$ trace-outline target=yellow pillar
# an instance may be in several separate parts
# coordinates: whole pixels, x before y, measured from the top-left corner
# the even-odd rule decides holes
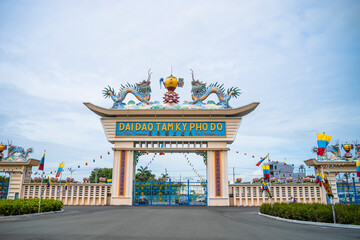
[[[121,150],[121,147],[124,147],[123,144],[117,143],[116,145],[115,143],[114,154],[113,172],[112,179],[112,188],[111,205],[132,205],[132,197],[133,171],[134,167],[133,158],[133,151],[127,150]]]
[[[228,176],[227,153],[227,147],[226,142],[208,142],[208,148],[220,148],[225,150],[207,151],[207,173],[208,195],[208,206],[230,206],[229,195]]]

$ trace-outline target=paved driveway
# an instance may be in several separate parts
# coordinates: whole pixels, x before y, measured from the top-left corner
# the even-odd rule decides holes
[[[123,207],[107,206],[101,207],[71,206],[63,208],[66,212],[55,214],[0,220],[0,239],[82,239],[97,239],[101,240],[112,239],[226,239],[255,239],[268,240],[273,239],[280,240],[299,239],[303,240],[312,239],[360,239],[360,230],[346,229],[338,229],[281,222],[257,215],[259,208],[221,207],[134,207]]]

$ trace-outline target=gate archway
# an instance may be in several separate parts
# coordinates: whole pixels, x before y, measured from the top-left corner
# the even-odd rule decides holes
[[[145,151],[147,152],[137,152],[138,158],[133,159],[137,170],[133,184],[133,205],[168,205],[177,206],[181,205],[200,206],[207,206],[207,184],[205,171],[206,163],[206,155],[202,152],[175,152],[167,153],[161,152],[159,153]],[[154,164],[158,166],[161,165],[165,171],[154,170],[152,167]]]
[[[148,151],[157,152],[191,152],[198,151],[204,152],[207,158],[206,169],[207,192],[206,201],[208,206],[229,206],[228,171],[227,151],[229,150],[228,145],[234,141],[235,137],[243,116],[251,112],[257,107],[259,103],[253,103],[240,108],[228,109],[127,109],[107,109],[96,106],[90,103],[84,103],[89,109],[101,117],[101,122],[109,142],[113,143],[114,156],[112,186],[111,205],[132,205],[134,196],[133,188],[133,184],[135,172],[134,161],[138,152]]]

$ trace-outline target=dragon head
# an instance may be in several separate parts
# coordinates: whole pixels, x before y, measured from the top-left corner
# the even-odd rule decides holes
[[[195,80],[193,70],[191,69],[190,68],[192,76],[192,81],[191,83],[192,87],[191,92],[197,93],[201,93],[205,91],[206,89],[206,83],[204,83],[198,80]]]
[[[355,151],[360,152],[360,144],[356,144],[355,147]]]
[[[143,93],[151,93],[151,89],[150,85],[151,83],[150,78],[151,80],[151,74],[153,74],[149,71],[152,69],[149,69],[148,74],[148,79],[146,80],[141,81],[143,82],[136,83],[136,90]]]
[[[339,143],[334,144],[336,145],[329,145],[331,146],[331,150],[334,151],[339,151],[340,150]]]
[[[358,155],[356,156],[360,158],[360,145],[357,141],[357,139],[355,143],[354,141],[355,150],[355,154]]]

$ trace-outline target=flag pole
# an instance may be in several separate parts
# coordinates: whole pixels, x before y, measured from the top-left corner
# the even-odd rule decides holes
[[[332,205],[332,209],[333,215],[334,224],[336,224],[336,217],[334,203],[334,197],[328,196],[330,200]],[[328,155],[327,153],[327,150],[328,144],[325,149],[326,158],[327,164],[327,170],[329,178],[330,180],[330,174],[329,167],[330,169]],[[334,179],[335,181],[335,185],[336,183],[336,179]],[[322,133],[325,134],[325,132]],[[325,174],[324,177],[325,179]],[[331,189],[331,184],[330,187]]]
[[[40,213],[40,209],[42,196],[42,187],[43,183],[44,169],[42,171],[41,182],[40,193],[39,202],[38,209],[38,213]],[[45,155],[46,151],[45,149],[44,151],[44,155]]]
[[[44,174],[42,172],[41,182],[40,193],[39,202],[38,209],[38,213],[40,213],[40,209],[42,196],[42,192],[43,178]]]
[[[269,185],[269,189],[270,195],[269,195],[271,207],[273,207],[273,200],[271,194],[271,180],[270,182],[271,174],[270,177],[268,180]],[[268,163],[270,167],[270,157],[268,152]]]
[[[62,200],[62,191],[63,193],[62,188],[61,181],[63,169],[61,169],[60,176],[59,184],[60,186],[60,193],[59,196],[61,202]]]

